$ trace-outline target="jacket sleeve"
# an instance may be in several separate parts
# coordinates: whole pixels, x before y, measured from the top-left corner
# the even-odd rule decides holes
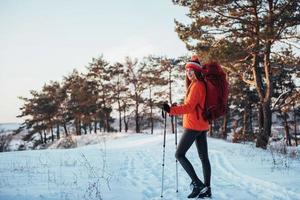
[[[199,101],[199,98],[201,94],[200,93],[202,89],[200,84],[193,84],[187,97],[184,104],[175,106],[172,106],[170,110],[170,115],[180,115],[194,112],[196,106]]]

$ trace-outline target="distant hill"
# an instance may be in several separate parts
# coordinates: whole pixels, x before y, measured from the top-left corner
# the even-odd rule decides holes
[[[0,123],[0,133],[6,131],[13,130],[17,129],[20,125],[20,123]]]

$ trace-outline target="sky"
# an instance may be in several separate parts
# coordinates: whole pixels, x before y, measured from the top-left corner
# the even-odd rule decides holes
[[[75,67],[81,72],[85,72],[85,66],[95,57],[103,56],[109,62],[123,61],[126,56],[141,58],[150,54],[173,57],[184,55],[188,53],[183,42],[178,37],[175,31],[174,18],[182,22],[189,20],[186,16],[187,9],[173,5],[171,0],[105,0],[74,0],[70,1],[52,0],[0,0],[0,123],[19,122],[24,120],[15,117],[20,114],[19,108],[24,104],[17,96],[30,97],[30,90],[40,90],[44,84],[52,81],[61,81],[64,76],[70,74]]]

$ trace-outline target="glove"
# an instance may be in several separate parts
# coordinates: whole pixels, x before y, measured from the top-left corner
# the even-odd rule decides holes
[[[167,112],[168,114],[170,111],[170,106],[166,103],[164,103],[163,106],[163,110]]]
[[[174,104],[173,102],[171,106],[173,107],[174,105],[174,107],[177,106],[177,105],[176,101]]]

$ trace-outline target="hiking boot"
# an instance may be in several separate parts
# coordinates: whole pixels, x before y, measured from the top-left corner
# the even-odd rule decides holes
[[[211,187],[210,186],[206,186],[203,188],[202,189],[199,193],[198,198],[201,198],[202,199],[206,197],[211,197]]]
[[[192,189],[191,195],[190,193],[188,196],[188,198],[193,198],[197,197],[200,193],[200,192],[204,187],[205,189],[205,185],[204,184],[200,182],[201,183],[194,181],[190,184],[190,186]]]

